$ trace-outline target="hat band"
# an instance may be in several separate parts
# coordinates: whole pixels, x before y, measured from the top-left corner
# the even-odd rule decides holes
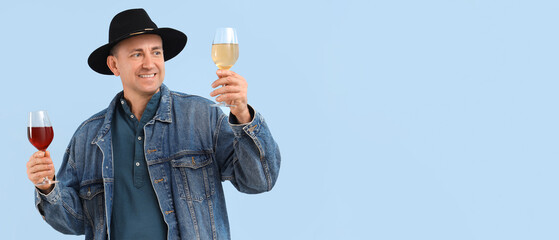
[[[143,30],[145,31],[142,31],[131,33],[128,35],[131,36],[145,33],[147,31],[152,31],[155,29],[151,28],[147,28],[145,29]]]

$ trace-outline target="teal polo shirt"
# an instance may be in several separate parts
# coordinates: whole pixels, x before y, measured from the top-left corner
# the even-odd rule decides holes
[[[145,109],[139,122],[132,113],[122,94],[116,107],[112,125],[112,135],[114,170],[114,189],[112,219],[110,229],[111,239],[124,240],[135,240],[146,239],[153,240],[166,239],[167,233],[167,227],[160,209],[149,175],[144,153],[144,132],[143,128],[154,116],[158,108],[161,96],[160,91],[152,96]]]

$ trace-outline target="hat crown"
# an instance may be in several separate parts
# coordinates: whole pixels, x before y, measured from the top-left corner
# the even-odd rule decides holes
[[[109,42],[115,41],[121,38],[127,37],[134,33],[148,29],[157,29],[157,25],[153,22],[145,10],[140,8],[141,9],[132,9],[124,11],[116,15],[112,20],[110,24],[109,31]]]
[[[135,36],[143,34],[156,34],[160,36],[162,40],[162,45],[165,52],[164,59],[166,61],[173,58],[181,52],[185,46],[187,41],[187,36],[180,31],[170,28],[158,28],[156,24],[153,22],[144,9],[138,8],[140,9],[134,9],[126,10],[117,14],[112,20],[109,27],[109,42],[93,51],[88,58],[88,65],[95,71],[101,74],[111,75],[113,74],[107,64],[107,58],[110,54],[111,49],[122,40]]]

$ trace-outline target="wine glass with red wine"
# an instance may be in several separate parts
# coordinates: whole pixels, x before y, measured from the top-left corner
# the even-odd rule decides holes
[[[30,143],[40,151],[46,151],[46,150],[52,141],[54,136],[53,129],[48,116],[47,111],[36,111],[32,112],[29,112],[29,120],[27,129],[27,133]],[[55,183],[59,181],[53,181],[48,179],[48,177],[44,177],[42,182],[35,183],[36,186]]]

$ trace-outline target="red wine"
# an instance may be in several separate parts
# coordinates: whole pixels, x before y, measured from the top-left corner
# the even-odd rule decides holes
[[[32,145],[36,147],[38,150],[45,151],[52,141],[54,136],[53,129],[52,127],[28,127],[27,130],[28,138]]]

